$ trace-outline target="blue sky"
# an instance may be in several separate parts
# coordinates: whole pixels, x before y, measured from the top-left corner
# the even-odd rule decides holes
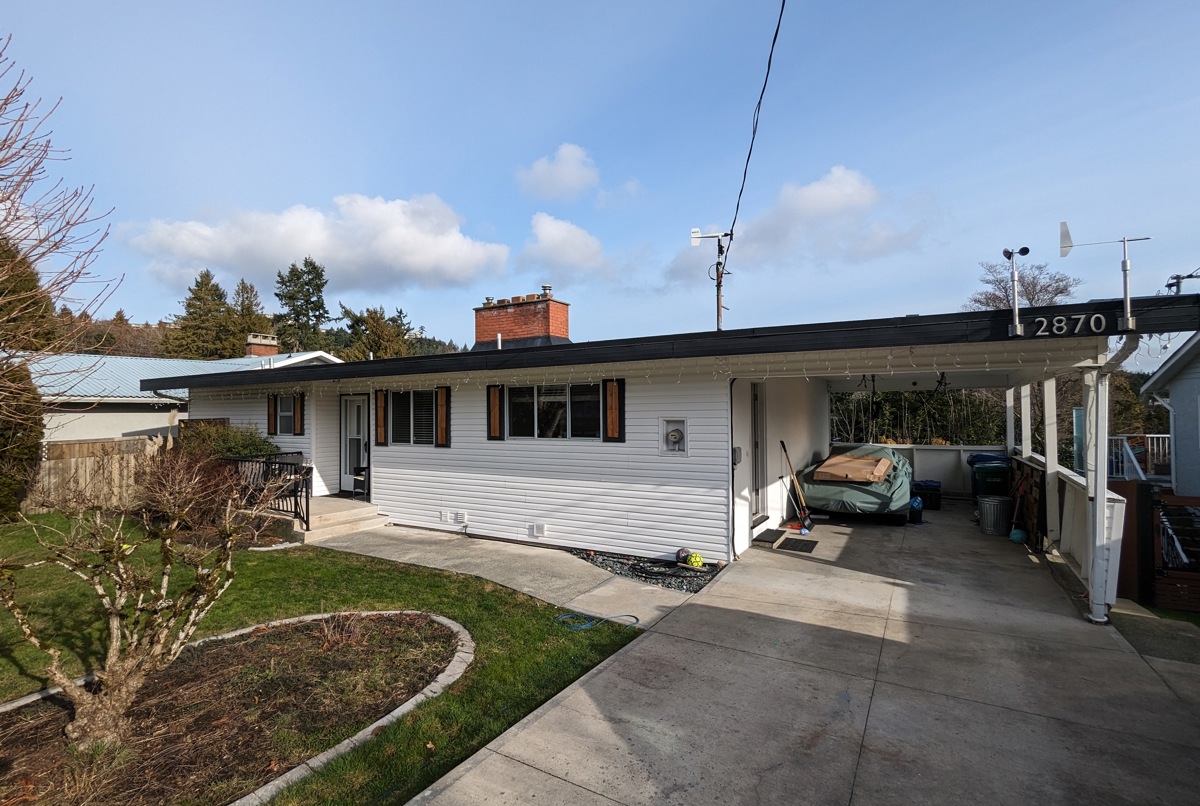
[[[54,167],[69,183],[90,185],[113,230],[94,271],[126,278],[102,313],[121,307],[137,322],[175,315],[198,270],[208,266],[229,291],[242,276],[255,284],[270,312],[276,272],[310,254],[328,269],[328,305],[400,307],[434,337],[471,342],[474,308],[486,298],[536,292],[547,283],[570,307],[574,341],[713,329],[712,242],[692,249],[688,231],[729,229],[778,8],[776,2],[207,2],[203,4],[46,2],[9,5],[0,24],[13,36],[7,55],[32,78],[33,95],[63,101],[52,119],[53,142],[72,156]],[[956,311],[978,287],[979,261],[999,261],[1004,247],[1030,246],[1030,260],[1085,278],[1079,299],[1120,296],[1120,245],[1092,246],[1058,258],[1058,221],[1068,220],[1076,242],[1154,236],[1131,246],[1134,293],[1155,294],[1170,277],[1200,267],[1200,229],[1197,225],[1200,5],[1193,2],[792,2],[786,9],[729,263],[726,329]]]

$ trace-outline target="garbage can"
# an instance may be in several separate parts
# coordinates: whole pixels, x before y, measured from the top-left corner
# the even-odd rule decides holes
[[[983,476],[988,479],[989,489],[980,489],[980,475],[977,471],[980,466],[989,465],[1001,466],[1007,469],[1010,465],[1010,458],[1001,454],[979,453],[968,454],[967,463],[970,469],[972,499],[977,500],[979,495],[1006,495],[1010,490],[1008,477],[995,468],[984,472]]]
[[[1013,498],[1006,496],[979,495],[978,502],[981,530],[987,535],[1009,535],[1012,527],[1013,507]]]
[[[973,493],[977,498],[985,496],[1005,496],[1011,491],[1010,468],[1008,464],[990,463],[976,464],[973,469]]]

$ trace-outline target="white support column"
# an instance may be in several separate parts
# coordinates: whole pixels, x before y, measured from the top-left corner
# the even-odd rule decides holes
[[[1006,418],[1006,455],[1010,456],[1013,454],[1015,446],[1015,412],[1014,403],[1015,399],[1014,388],[1009,387],[1006,391],[1006,404],[1005,408]]]
[[[1031,457],[1032,449],[1031,397],[1031,385],[1024,384],[1019,387],[1021,427],[1021,440],[1020,457],[1025,458]]]
[[[1060,516],[1061,506],[1058,481],[1059,466],[1058,457],[1058,431],[1056,385],[1056,378],[1051,377],[1043,381],[1043,421],[1046,465],[1045,472],[1046,502],[1046,541],[1050,544],[1056,544],[1060,539]]]
[[[1090,547],[1091,553],[1088,584],[1090,605],[1089,620],[1100,624],[1108,623],[1107,604],[1106,600],[1111,556],[1107,525],[1108,425],[1108,377],[1097,369],[1085,370],[1085,389],[1091,385],[1088,427],[1090,434],[1090,455],[1088,482]]]

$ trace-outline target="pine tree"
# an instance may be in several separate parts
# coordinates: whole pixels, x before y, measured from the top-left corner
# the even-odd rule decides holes
[[[383,307],[369,308],[360,313],[341,305],[342,317],[345,321],[349,337],[349,346],[339,352],[338,356],[347,361],[354,361],[400,357],[411,354],[411,341],[423,334],[423,329],[414,329],[401,309],[397,309],[395,315],[387,317]]]
[[[231,311],[226,292],[216,281],[211,271],[205,269],[200,272],[187,297],[183,302],[184,314],[174,318],[174,329],[170,331],[164,341],[163,354],[169,357],[196,359],[211,359],[235,357],[242,354],[243,346],[238,338],[231,334]]]
[[[276,333],[280,339],[281,348],[292,351],[324,350],[329,348],[328,338],[321,328],[332,320],[324,300],[324,291],[327,281],[324,267],[308,255],[299,267],[293,262],[286,273],[278,272],[275,294],[283,311],[275,316]]]
[[[265,313],[255,286],[244,279],[239,280],[234,292],[231,303],[231,327],[234,337],[239,342],[238,350],[244,350],[247,335],[251,333],[266,334],[273,333],[272,319]]]

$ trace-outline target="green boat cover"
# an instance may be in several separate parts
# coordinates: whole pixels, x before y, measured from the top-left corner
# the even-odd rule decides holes
[[[893,449],[875,445],[837,446],[830,455],[847,454],[857,457],[891,460],[892,467],[883,481],[870,483],[843,481],[824,481],[814,479],[814,473],[821,463],[812,464],[800,473],[801,488],[809,508],[834,512],[866,514],[887,514],[908,512],[913,474],[911,466],[905,457]]]

